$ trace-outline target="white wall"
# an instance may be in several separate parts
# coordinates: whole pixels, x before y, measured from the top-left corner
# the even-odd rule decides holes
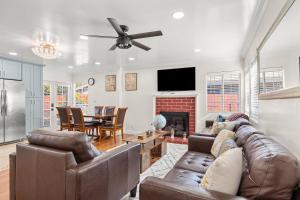
[[[284,83],[285,83],[284,87],[290,87],[294,86],[299,85],[299,59],[300,51],[286,51],[284,52],[278,53],[270,55],[261,55],[261,67],[263,68],[276,67],[282,67],[284,71],[284,76],[285,78]]]
[[[128,107],[128,111],[125,122],[125,125],[127,132],[134,133],[144,131],[150,128],[150,124],[153,118],[153,95],[157,93],[157,69],[165,68],[188,67],[196,66],[196,91],[198,94],[198,109],[199,111],[196,117],[199,125],[198,127],[198,131],[204,127],[204,120],[208,118],[214,118],[216,114],[210,114],[206,112],[206,74],[209,72],[232,71],[238,70],[241,71],[241,63],[237,58],[232,60],[224,60],[201,63],[196,63],[174,64],[166,66],[147,68],[133,69],[129,70],[130,67],[126,67],[126,69],[110,71],[105,70],[95,73],[90,72],[84,73],[79,73],[73,76],[73,82],[86,82],[91,77],[95,78],[96,82],[94,86],[89,87],[89,112],[93,112],[93,107],[96,105],[119,105]],[[133,72],[138,74],[138,91],[125,91],[124,84],[124,75],[129,72]],[[117,79],[118,83],[117,92],[106,92],[104,87],[105,77],[108,74],[115,74],[119,75]],[[175,96],[178,93],[174,93]]]
[[[117,91],[113,92],[106,92],[105,89],[105,76],[108,75],[117,75],[119,71],[115,70],[111,71],[107,71],[101,70],[103,71],[93,71],[77,73],[73,75],[72,80],[73,78],[73,83],[85,83],[87,84],[89,78],[93,78],[95,79],[95,83],[93,86],[89,86],[88,104],[89,104],[88,112],[93,114],[94,110],[94,106],[99,105],[107,105],[105,106],[114,105],[119,105],[119,87],[117,87]],[[117,79],[118,84],[120,80],[117,77]]]
[[[300,112],[300,99],[283,99],[281,100],[259,100],[259,120],[258,125],[259,129],[263,130],[266,134],[278,141],[285,146],[299,158],[300,158],[300,148],[299,150],[300,142],[299,134],[300,130],[299,124],[300,124],[299,110]],[[285,2],[281,0],[271,0],[265,12],[265,14],[263,18],[259,28],[253,41],[245,57],[245,66],[247,67],[254,58],[256,53],[256,49],[259,45],[261,43],[262,39],[274,21],[280,10]]]

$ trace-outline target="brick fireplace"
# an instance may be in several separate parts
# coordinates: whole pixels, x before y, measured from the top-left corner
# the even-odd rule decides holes
[[[195,114],[196,112],[196,101],[195,97],[156,97],[155,109],[155,113],[158,114],[162,112],[187,112],[189,116],[189,126],[188,128],[189,132],[188,134],[194,133],[196,128],[196,122],[195,124],[196,118]]]

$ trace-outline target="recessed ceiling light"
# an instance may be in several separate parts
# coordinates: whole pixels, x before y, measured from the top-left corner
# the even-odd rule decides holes
[[[71,66],[68,66],[69,69],[73,69],[74,67],[70,65]]]
[[[131,61],[134,61],[136,59],[132,57],[127,58]]]
[[[9,52],[9,55],[16,56],[19,54],[15,52]]]
[[[176,13],[172,13],[174,14],[172,15],[174,19],[182,19],[184,17],[184,13],[182,12],[174,12]]]
[[[101,65],[101,63],[99,62],[95,62],[95,65]]]
[[[88,40],[88,36],[82,35],[80,35],[80,39],[84,40]]]
[[[198,49],[194,49],[194,52],[201,52],[201,49],[197,48]]]

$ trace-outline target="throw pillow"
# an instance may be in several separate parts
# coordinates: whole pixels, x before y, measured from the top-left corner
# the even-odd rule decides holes
[[[242,158],[242,148],[235,148],[227,151],[218,157],[210,166],[207,170],[201,182],[200,186],[206,189],[220,192],[232,195],[236,195],[238,191],[242,174]]]
[[[247,120],[249,120],[249,119],[248,115],[247,115],[243,113],[234,113],[227,117],[227,120],[232,121],[234,121],[238,119],[239,118],[243,118]]]
[[[223,142],[227,139],[234,139],[235,135],[235,133],[231,131],[227,130],[223,129],[225,130],[223,130],[219,133],[215,139],[211,149],[211,154],[215,156],[216,157],[217,157],[220,150],[220,148]]]
[[[225,122],[226,119],[221,115],[218,115],[215,121],[218,122]]]
[[[235,148],[237,148],[238,147],[236,143],[233,139],[226,139],[226,141],[225,139],[221,145],[220,149],[217,156],[218,157],[222,154],[228,150]]]
[[[233,131],[234,128],[236,124],[235,122],[214,122],[214,123],[211,130],[211,134],[216,135],[218,135],[220,131],[224,129],[228,130]]]

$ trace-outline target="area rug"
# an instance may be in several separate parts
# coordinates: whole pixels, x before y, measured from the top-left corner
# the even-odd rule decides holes
[[[187,153],[188,146],[184,144],[167,143],[167,154],[165,155],[157,161],[149,168],[146,171],[141,174],[140,178],[140,182],[142,182],[146,177],[151,176],[162,178],[172,169],[175,164],[182,156],[186,151]],[[129,194],[123,198],[121,199],[124,200],[138,200],[139,198],[139,189],[135,198],[131,198],[130,199]]]

